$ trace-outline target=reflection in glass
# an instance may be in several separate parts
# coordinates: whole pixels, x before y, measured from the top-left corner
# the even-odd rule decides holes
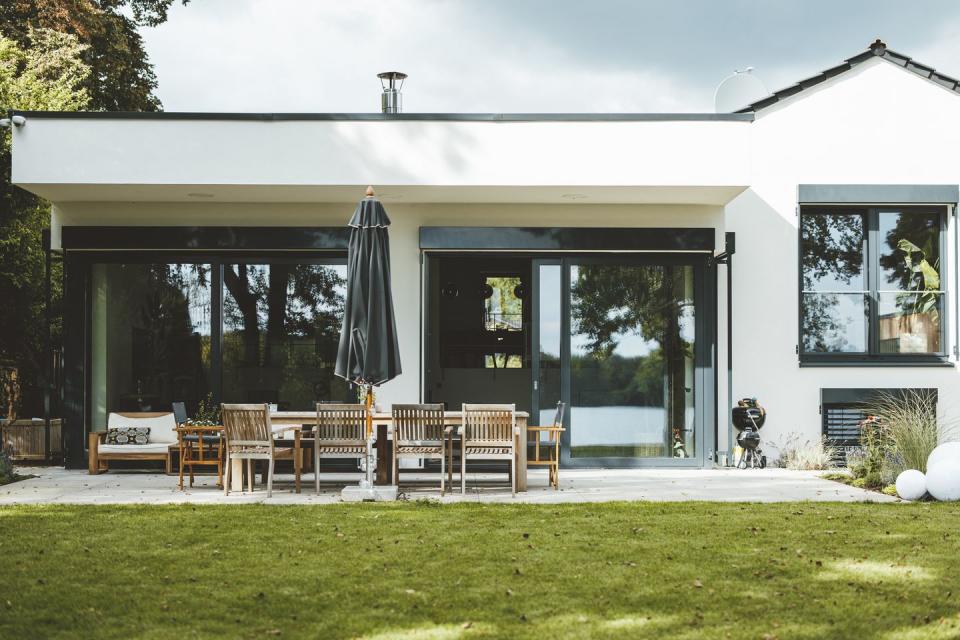
[[[562,273],[560,264],[539,265],[539,302],[538,306],[539,354],[538,386],[539,392],[539,425],[549,425],[555,416],[557,402],[561,400],[561,315]],[[541,439],[546,440],[546,434],[541,434]]]
[[[940,316],[943,293],[880,293],[879,298],[879,325],[880,351],[884,353],[934,353],[942,351],[940,340],[941,335]]]
[[[868,324],[868,297],[862,293],[805,293],[803,294],[802,315],[803,349],[806,352],[837,353],[850,353],[865,352],[867,348]]]
[[[693,397],[694,389],[694,283],[692,267],[612,264],[583,264],[571,266],[571,457],[690,457],[695,455]]]
[[[318,400],[348,400],[349,394],[346,383],[333,374],[342,319],[346,282],[346,266],[309,264],[235,264],[224,266],[223,341],[223,397],[225,402],[266,402],[278,404],[280,409],[309,409]]]
[[[864,214],[831,214],[805,213],[801,219],[801,241],[803,289],[807,291],[864,291],[866,287]]]
[[[881,240],[879,260],[880,270],[880,288],[885,289],[878,293],[878,308],[880,351],[884,353],[941,353],[941,323],[942,297],[940,275],[940,214],[935,212],[913,211],[908,212],[882,211],[878,215],[879,236]]]
[[[184,401],[191,413],[210,390],[209,377],[211,357],[211,267],[205,264],[95,264],[92,268],[91,356],[92,425],[95,430],[105,428],[108,412],[170,411],[172,401]]]

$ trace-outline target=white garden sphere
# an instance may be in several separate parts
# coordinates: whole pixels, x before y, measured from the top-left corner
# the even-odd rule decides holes
[[[925,475],[921,472],[914,469],[904,471],[897,477],[895,486],[898,494],[902,499],[911,501],[918,500],[924,496],[927,491]]]
[[[941,444],[934,449],[928,458],[927,465],[928,470],[939,463],[944,462],[952,461],[952,466],[960,470],[960,441],[953,441]]]
[[[936,499],[942,501],[955,501],[960,500],[960,464],[954,464],[949,460],[943,460],[928,469],[926,479],[927,491]]]

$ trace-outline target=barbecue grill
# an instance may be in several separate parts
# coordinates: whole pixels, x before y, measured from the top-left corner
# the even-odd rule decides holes
[[[766,415],[765,409],[759,404],[755,398],[747,398],[739,401],[736,407],[732,408],[732,417],[734,425],[738,431],[736,441],[743,451],[736,466],[741,469],[750,468],[766,468],[766,457],[760,448],[761,440],[759,431],[765,423]]]

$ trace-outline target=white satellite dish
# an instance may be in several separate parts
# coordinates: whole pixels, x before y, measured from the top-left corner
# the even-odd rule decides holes
[[[753,102],[769,95],[769,92],[761,79],[753,74],[753,67],[748,67],[742,71],[736,71],[721,82],[716,88],[714,100],[716,113],[731,113],[749,105]]]

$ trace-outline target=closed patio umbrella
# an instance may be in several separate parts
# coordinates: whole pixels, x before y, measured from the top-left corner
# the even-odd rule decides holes
[[[335,370],[336,375],[359,385],[378,386],[400,375],[401,365],[391,289],[388,227],[390,221],[380,201],[375,198],[372,187],[368,187],[366,197],[360,201],[349,223],[347,289],[343,321]]]

